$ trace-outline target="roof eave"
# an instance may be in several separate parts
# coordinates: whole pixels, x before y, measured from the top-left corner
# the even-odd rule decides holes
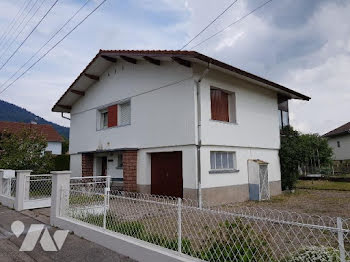
[[[153,51],[147,51],[113,50],[100,50],[85,68],[60,98],[57,103],[53,106],[52,111],[53,112],[70,113],[71,110],[70,105],[65,105],[61,103],[64,97],[71,91],[73,87],[77,82],[87,71],[90,67],[97,59],[103,55],[110,55],[112,54],[116,56],[125,55],[136,56],[140,56],[140,57],[148,55],[153,57],[162,56],[169,56],[186,57],[190,59],[197,59],[204,62],[209,63],[228,71],[238,77],[255,83],[266,88],[273,89],[277,92],[282,94],[291,99],[298,99],[308,101],[312,98],[283,86],[258,76],[242,70],[220,61],[201,54],[194,51]]]

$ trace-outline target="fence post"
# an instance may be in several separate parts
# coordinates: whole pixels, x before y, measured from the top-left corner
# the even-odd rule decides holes
[[[110,189],[109,187],[105,187],[104,190],[104,209],[103,224],[103,228],[106,229],[107,216],[107,212],[109,208],[109,199]]]
[[[178,252],[182,253],[182,214],[181,216],[182,210],[182,199],[180,198],[178,198],[178,207],[177,211],[178,219],[177,218],[178,226]]]
[[[22,211],[24,208],[24,201],[26,197],[26,193],[30,194],[29,193],[29,188],[26,188],[26,178],[31,174],[32,170],[16,170],[16,195],[14,205],[15,210],[18,211]]]
[[[2,170],[0,170],[0,195],[4,194],[3,193],[3,175],[4,171]]]
[[[50,224],[55,227],[55,219],[60,216],[64,215],[64,211],[65,211],[69,204],[69,195],[70,183],[71,171],[53,171],[51,172],[52,176],[52,181],[51,202]]]
[[[342,219],[339,217],[337,217],[337,221],[338,235],[338,241],[340,254],[340,258],[341,262],[345,262],[345,254],[344,241],[343,234]]]

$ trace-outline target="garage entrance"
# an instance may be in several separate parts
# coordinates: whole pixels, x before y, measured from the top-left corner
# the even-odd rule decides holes
[[[182,152],[164,152],[160,153],[151,153],[151,194],[162,195],[177,197],[183,197],[183,188],[182,165]]]

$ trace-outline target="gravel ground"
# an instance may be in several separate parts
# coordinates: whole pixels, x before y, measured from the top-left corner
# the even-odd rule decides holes
[[[270,200],[261,202],[251,201],[235,204],[235,206],[247,206],[267,208],[283,210],[287,211],[291,211],[313,215],[330,216],[335,217],[339,216],[341,217],[350,218],[350,191],[315,190],[305,190],[299,189],[294,193],[286,193],[279,196],[274,197]]]

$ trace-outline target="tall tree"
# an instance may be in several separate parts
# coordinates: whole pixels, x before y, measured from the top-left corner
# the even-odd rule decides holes
[[[328,166],[332,161],[332,150],[329,146],[326,139],[316,134],[302,134],[295,130],[290,126],[286,126],[281,133],[281,146],[279,154],[280,158],[281,167],[282,189],[294,189],[299,173],[299,167],[305,165],[307,166],[311,164],[319,166]]]

